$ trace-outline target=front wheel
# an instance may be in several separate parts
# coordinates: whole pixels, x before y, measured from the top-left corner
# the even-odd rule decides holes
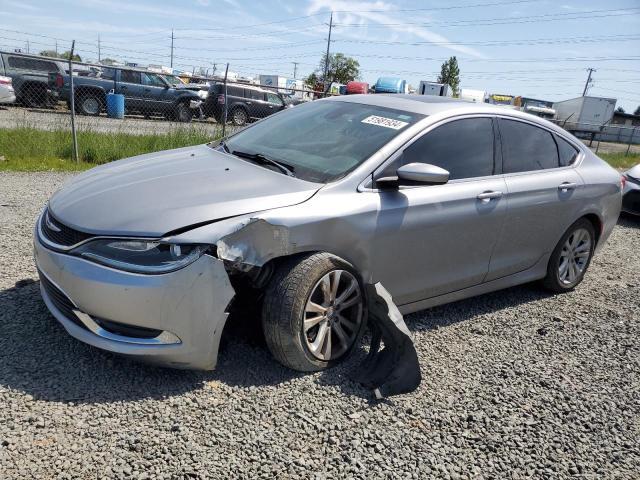
[[[102,107],[102,103],[100,97],[95,94],[88,93],[80,95],[76,100],[77,104],[77,110],[84,115],[91,116],[97,116],[101,113]]]
[[[582,218],[569,227],[555,248],[550,258],[547,270],[547,274],[543,281],[543,285],[552,292],[560,293],[572,290],[582,281],[588,268],[595,249],[595,229],[589,220]]]
[[[366,303],[362,284],[356,271],[348,262],[327,253],[319,253],[291,260],[282,265],[275,274],[265,294],[262,316],[263,327],[267,346],[276,359],[283,365],[299,371],[317,371],[333,366],[346,358],[358,341],[362,333],[366,315]]]

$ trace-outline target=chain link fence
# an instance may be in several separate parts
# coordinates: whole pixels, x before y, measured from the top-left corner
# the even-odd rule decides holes
[[[131,137],[152,137],[148,148],[164,149],[215,140],[253,122],[285,109],[329,95],[320,85],[314,90],[303,87],[302,82],[279,84],[278,80],[269,79],[270,84],[242,82],[221,76],[174,75],[159,68],[155,71],[127,66],[86,63],[19,53],[0,52],[0,75],[11,78],[16,102],[0,104],[0,130],[14,129],[29,132],[34,130],[64,133],[64,155],[78,151],[80,160],[101,162],[93,146],[82,141],[90,134],[100,135],[114,145],[108,158],[117,158],[116,147],[120,148],[123,157],[138,150],[126,151],[125,144],[134,142]],[[590,125],[556,121],[560,125],[591,143],[612,142],[627,144],[627,154],[632,144],[640,144],[640,126]],[[24,137],[15,134],[13,142],[22,142]]]
[[[200,143],[217,139],[249,124],[279,111],[326,96],[320,88],[316,91],[291,85],[285,87],[232,80],[222,76],[175,75],[167,72],[116,65],[107,65],[65,60],[18,53],[0,52],[0,75],[11,78],[16,102],[0,104],[0,129],[37,130],[55,132],[73,132],[73,137],[86,132],[115,136],[162,136],[173,137],[177,146],[187,143]],[[87,160],[81,140],[78,146],[80,160]]]

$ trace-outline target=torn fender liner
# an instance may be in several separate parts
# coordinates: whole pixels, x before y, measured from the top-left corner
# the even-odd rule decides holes
[[[366,285],[369,302],[369,324],[372,336],[372,340],[369,353],[365,359],[359,366],[353,378],[366,387],[374,390],[376,398],[381,398],[414,391],[419,385],[421,381],[421,374],[417,354],[408,329],[399,310],[394,303],[390,294],[380,283]],[[384,348],[380,350],[381,342],[384,342]]]
[[[216,244],[218,257],[231,263],[240,270],[263,265],[272,258],[286,255],[290,253],[289,238],[289,231],[285,226],[273,225],[262,219],[252,218],[240,226],[237,230],[219,239]]]

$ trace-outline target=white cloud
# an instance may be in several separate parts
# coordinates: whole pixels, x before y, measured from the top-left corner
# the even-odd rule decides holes
[[[318,13],[324,10],[334,11],[334,22],[345,24],[358,24],[363,25],[368,23],[387,24],[402,24],[402,20],[392,15],[395,5],[379,0],[374,2],[345,0],[311,0],[307,13],[312,14]],[[423,41],[432,42],[439,44],[451,42],[445,37],[418,25],[389,25],[387,28],[394,33],[389,40],[396,39],[405,35],[416,37]],[[478,58],[487,58],[482,53],[468,46],[457,44],[455,45],[440,45],[444,48]]]

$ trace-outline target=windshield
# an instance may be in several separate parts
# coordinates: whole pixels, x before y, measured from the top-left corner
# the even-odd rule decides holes
[[[292,167],[296,177],[315,182],[326,183],[342,177],[355,168],[410,125],[422,119],[425,115],[376,106],[339,101],[318,101],[306,103],[284,111],[239,132],[228,139],[225,143],[230,152],[237,151],[253,154],[259,154]]]

